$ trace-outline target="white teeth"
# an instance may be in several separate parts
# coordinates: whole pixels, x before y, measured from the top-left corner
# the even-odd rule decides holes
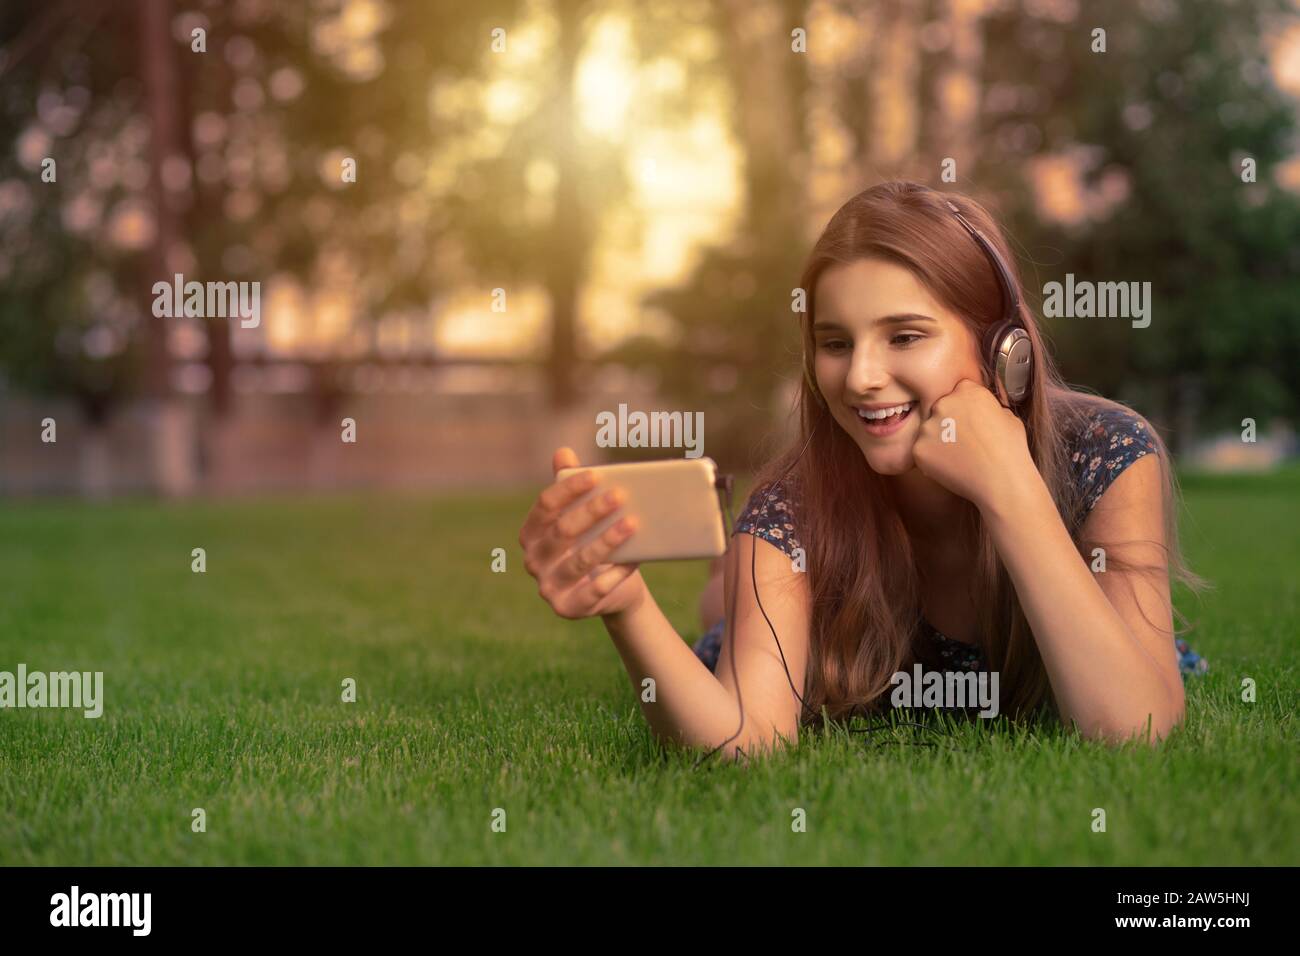
[[[883,409],[875,410],[868,410],[858,409],[858,413],[862,418],[870,420],[881,420],[895,414],[906,413],[912,406],[911,402],[905,404]]]

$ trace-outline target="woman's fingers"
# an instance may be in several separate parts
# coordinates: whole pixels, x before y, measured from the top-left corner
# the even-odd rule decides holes
[[[589,542],[576,547],[575,542],[596,524],[614,514],[627,500],[627,491],[618,487],[580,499],[600,483],[599,473],[589,470],[569,476],[543,490],[525,520],[519,539],[525,555],[524,568],[538,581],[540,594],[561,617],[579,618],[602,612],[593,608],[621,584],[639,566],[608,564],[609,555],[636,532],[637,518],[626,515]],[[568,448],[559,448],[553,456],[553,470],[580,467],[576,455]]]
[[[574,549],[570,555],[559,562],[551,575],[558,588],[567,589],[600,565],[605,563],[612,552],[636,532],[636,517],[628,515],[616,522],[592,541],[581,547]]]
[[[574,451],[566,446],[556,450],[553,455],[553,473],[556,475],[565,468],[579,467],[580,463],[578,457]]]
[[[555,523],[555,532],[568,540],[580,535],[597,522],[619,508],[626,501],[626,492],[619,488],[611,488],[603,494],[595,495],[581,505],[569,509]]]
[[[520,534],[520,543],[526,550],[535,539],[544,538],[550,526],[554,524],[567,507],[597,484],[600,479],[595,472],[587,471],[570,476],[549,486],[540,493],[537,500],[527,516]]]
[[[574,541],[594,525],[616,511],[626,499],[626,492],[621,489],[612,489],[607,493],[594,495],[584,502],[569,508],[525,547],[525,559],[533,568],[543,569],[557,560],[573,545]]]
[[[595,569],[567,594],[562,602],[565,606],[577,609],[580,616],[588,616],[601,613],[600,603],[629,577],[638,570],[638,564],[618,564]]]
[[[632,606],[648,592],[635,564],[612,564],[607,561],[612,552],[635,533],[639,521],[633,516],[624,516],[582,546],[575,543],[589,528],[617,511],[627,499],[627,491],[615,487],[577,503],[586,493],[600,484],[599,473],[583,470],[544,489],[527,516],[518,538],[524,550],[524,567],[538,582],[539,595],[561,618],[580,619]],[[570,448],[559,448],[551,460],[556,474],[567,468],[581,468],[576,455]]]

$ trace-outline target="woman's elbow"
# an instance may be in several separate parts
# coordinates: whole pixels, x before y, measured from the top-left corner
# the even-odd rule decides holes
[[[1116,748],[1135,741],[1153,747],[1160,745],[1185,720],[1185,701],[1180,693],[1177,698],[1145,712],[1102,722],[1083,732],[1084,737],[1101,741]]]
[[[724,761],[747,761],[761,755],[773,755],[786,748],[795,746],[798,741],[798,727],[783,731],[771,726],[767,731],[748,731],[738,738],[710,743],[688,743],[678,738],[672,742],[684,749],[696,750],[705,753],[718,753]]]

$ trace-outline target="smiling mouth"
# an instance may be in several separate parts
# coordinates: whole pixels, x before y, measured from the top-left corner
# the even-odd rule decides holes
[[[908,402],[892,408],[866,412],[858,409],[854,409],[866,431],[870,434],[877,436],[882,436],[890,434],[895,431],[910,417],[916,406],[916,402]]]

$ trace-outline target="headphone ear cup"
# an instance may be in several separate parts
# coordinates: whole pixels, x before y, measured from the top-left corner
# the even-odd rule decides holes
[[[990,326],[985,332],[981,343],[984,362],[991,372],[996,369],[996,357],[1008,331],[1012,328],[1012,323],[1003,321]]]
[[[1028,393],[1034,365],[1032,341],[1026,331],[1016,323],[1006,322],[997,326],[987,340],[986,363],[997,395],[1002,404],[1009,406],[1021,402]]]
[[[1013,327],[1011,322],[1001,322],[988,327],[984,334],[981,344],[982,356],[987,374],[995,392],[1001,395],[997,359],[999,351],[1009,330]]]

